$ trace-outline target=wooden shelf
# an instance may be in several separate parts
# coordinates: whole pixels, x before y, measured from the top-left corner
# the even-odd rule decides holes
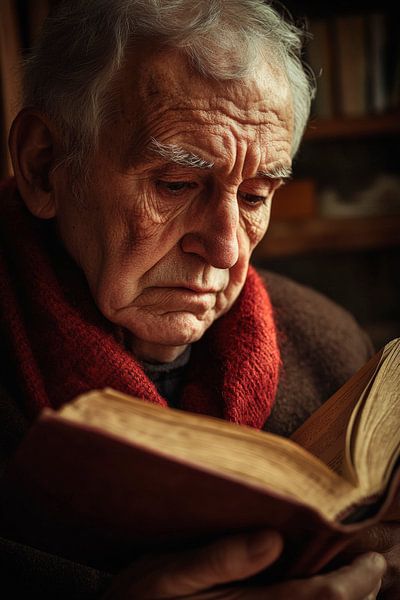
[[[400,132],[400,111],[396,111],[388,114],[355,118],[314,119],[310,121],[305,133],[304,140],[310,140],[337,139],[349,139],[354,138],[386,135],[398,135]]]
[[[325,251],[347,251],[375,249],[393,246],[400,246],[400,215],[391,215],[389,216],[377,216],[365,218],[316,218],[310,219],[272,222],[265,236],[254,252],[254,259],[261,260],[271,257],[286,256]]]

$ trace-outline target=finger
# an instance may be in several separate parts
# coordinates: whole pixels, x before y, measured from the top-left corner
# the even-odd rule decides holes
[[[268,530],[257,533],[234,535],[224,538],[204,547],[191,551],[152,558],[140,560],[123,572],[118,575],[105,599],[130,598],[152,599],[175,598],[195,594],[221,583],[228,583],[249,577],[272,564],[281,553],[283,544],[281,536],[275,531]]]
[[[370,553],[357,558],[351,565],[341,568],[329,574],[319,575],[303,580],[293,580],[289,582],[275,585],[266,588],[264,596],[259,596],[266,600],[286,600],[292,598],[298,600],[319,600],[331,598],[347,600],[366,600],[375,599],[380,587],[381,580],[386,564],[384,559],[380,554]]]
[[[275,531],[267,530],[253,534],[243,534],[230,536],[217,541],[203,548],[195,550],[186,556],[184,561],[180,560],[174,560],[169,564],[167,577],[166,574],[156,582],[153,578],[153,592],[156,597],[169,597],[190,595],[207,589],[219,584],[229,583],[249,577],[259,572],[273,563],[281,553],[283,545],[281,536]]]
[[[331,597],[338,598],[344,598],[347,600],[362,600],[372,594],[371,598],[375,598],[380,588],[382,578],[386,569],[386,562],[383,556],[377,553],[369,553],[356,558],[349,566],[343,567],[334,572],[321,576],[317,576],[313,578],[315,598]]]

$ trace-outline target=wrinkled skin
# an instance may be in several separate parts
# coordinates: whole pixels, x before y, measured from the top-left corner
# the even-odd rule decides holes
[[[19,115],[12,130],[11,147],[18,186],[29,209],[39,218],[55,217],[64,245],[84,271],[96,304],[107,319],[127,329],[131,351],[141,359],[165,362],[173,360],[191,343],[199,339],[210,325],[233,305],[243,286],[252,252],[267,230],[272,196],[290,168],[292,125],[291,97],[285,77],[278,67],[264,62],[255,77],[241,82],[212,82],[194,74],[176,51],[162,54],[145,49],[132,54],[114,83],[115,107],[101,132],[98,151],[88,158],[88,180],[84,183],[76,181],[80,194],[71,193],[71,176],[64,163],[55,167],[59,135],[48,117],[28,108]],[[104,598],[120,599],[203,598],[320,600],[325,599],[362,600],[376,597],[387,565],[380,554],[362,555],[353,562],[326,575],[253,589],[239,583],[273,563],[282,551],[282,539],[272,531],[253,536],[233,536],[194,551],[143,559],[116,577]],[[385,598],[398,598],[399,558],[398,525],[392,525],[389,536],[375,529],[359,538],[352,550],[355,554],[372,549],[384,553],[390,566],[384,582]],[[166,149],[177,147],[213,168],[180,165],[160,155],[148,144],[153,138]]]
[[[62,237],[67,248],[84,270],[99,308],[108,319],[125,327],[131,334],[131,347],[135,354],[148,360],[168,362],[181,353],[186,345],[199,339],[210,325],[230,308],[242,289],[252,251],[267,230],[272,196],[282,178],[259,177],[257,172],[275,169],[279,165],[290,169],[292,118],[290,95],[286,80],[281,72],[266,65],[258,77],[245,82],[206,82],[192,72],[178,53],[144,56],[139,72],[130,64],[115,83],[120,99],[111,121],[102,133],[99,151],[90,163],[91,180],[84,192],[84,202],[72,198],[65,183],[66,174],[60,168],[55,175],[55,208]],[[203,169],[181,166],[161,157],[149,148],[151,138],[164,145],[175,145],[213,164],[213,168]],[[125,77],[131,69],[132,78]]]

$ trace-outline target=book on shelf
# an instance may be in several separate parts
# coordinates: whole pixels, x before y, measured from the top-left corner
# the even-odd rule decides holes
[[[386,80],[387,75],[386,71],[387,35],[387,16],[383,13],[371,13],[366,16],[367,30],[367,58],[369,67],[368,70],[368,103],[370,111],[375,114],[379,114],[385,112],[389,106],[390,102],[389,97],[389,87]]]
[[[306,53],[307,61],[312,70],[315,77],[316,85],[316,93],[312,106],[313,116],[320,118],[332,118],[336,112],[335,107],[334,81],[335,77],[334,72],[332,30],[332,23],[330,19],[320,19],[310,19],[309,28],[312,38],[307,46]]]
[[[271,527],[280,530],[285,539],[284,553],[268,574],[271,579],[316,573],[328,564],[357,532],[381,520],[400,517],[398,506],[400,426],[400,338],[391,341],[313,414],[289,439],[214,418],[153,405],[110,389],[96,390],[82,395],[56,411],[45,409],[30,430],[10,462],[1,483],[2,531],[13,539],[101,568],[120,568],[142,552],[169,550],[208,541],[225,534]]]
[[[338,84],[338,108],[340,116],[351,117],[363,116],[368,113],[367,88],[367,75],[368,69],[366,52],[367,46],[367,32],[365,15],[341,15],[334,18],[334,30],[336,65]]]
[[[277,189],[274,196],[274,200],[271,207],[271,221],[305,219],[315,217],[317,213],[316,191],[315,181],[310,178],[293,179]]]
[[[336,116],[354,118],[385,113],[399,108],[400,88],[400,43],[394,15],[378,9],[358,13],[344,13],[309,19],[309,28],[311,39],[306,47],[306,60],[315,75],[317,88],[312,107],[312,116],[324,119]]]
[[[397,16],[389,13],[386,19],[386,50],[385,63],[386,83],[388,99],[388,109],[398,111],[400,108],[400,38],[398,30],[398,23]]]
[[[20,76],[18,70],[21,58],[21,43],[18,19],[18,13],[16,3],[9,0],[5,0],[0,5],[0,179],[13,173],[10,154],[8,150],[7,137],[10,126],[18,110],[21,88]]]

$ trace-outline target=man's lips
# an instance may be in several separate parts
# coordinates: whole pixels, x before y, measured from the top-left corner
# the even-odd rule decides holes
[[[204,286],[195,284],[181,283],[172,283],[169,282],[148,287],[147,290],[162,291],[170,291],[187,292],[191,292],[197,294],[217,294],[221,292],[225,289],[225,286]]]
[[[200,294],[214,294],[218,293],[223,290],[220,289],[222,288],[218,288],[206,287],[208,288],[192,285],[178,285],[174,286],[165,286],[171,289],[175,289],[179,290],[192,292]]]
[[[186,286],[166,286],[154,286],[146,288],[135,300],[133,305],[139,308],[146,307],[148,311],[152,306],[152,310],[167,312],[193,312],[197,314],[205,313],[216,306],[217,298],[217,293],[214,291],[209,292],[210,288],[198,287],[194,288]]]

